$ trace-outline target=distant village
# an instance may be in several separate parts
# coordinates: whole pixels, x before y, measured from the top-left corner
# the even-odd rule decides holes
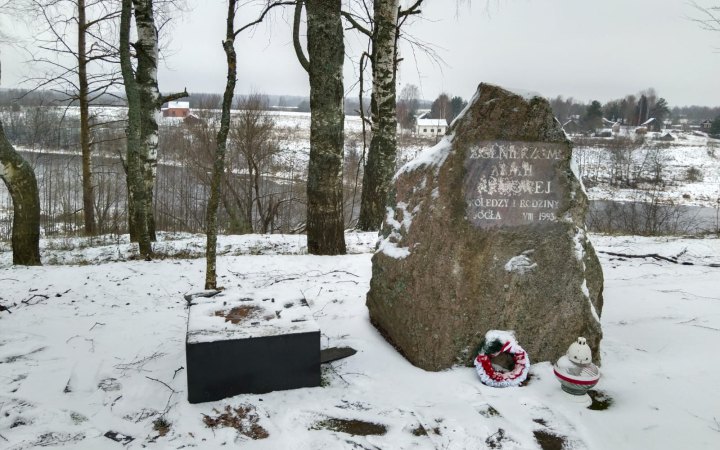
[[[586,104],[559,96],[550,100],[554,113],[568,135],[589,137],[608,138],[632,134],[641,136],[650,133],[653,139],[671,141],[676,138],[672,133],[693,132],[720,137],[720,108],[699,107],[694,106],[670,109],[665,99],[658,97],[651,88],[638,94],[601,104],[597,101]],[[411,85],[401,91],[397,104],[398,132],[419,138],[438,139],[446,133],[449,125],[468,103],[460,97],[441,94],[433,101],[417,99],[418,89]],[[163,116],[169,118],[182,118],[187,124],[202,120],[197,110],[202,109],[208,97],[215,94],[197,94],[188,101],[169,102],[162,110]],[[268,110],[288,113],[299,112],[310,112],[307,98],[287,96],[267,96],[264,108]],[[347,98],[344,113],[349,116],[360,115],[359,100]],[[365,115],[369,116],[369,104],[364,100]],[[191,110],[191,105],[199,106]]]

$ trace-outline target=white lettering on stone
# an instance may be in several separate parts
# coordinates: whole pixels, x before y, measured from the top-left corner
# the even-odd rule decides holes
[[[478,220],[501,220],[502,218],[499,212],[500,211],[490,210],[479,210],[473,217],[474,219]]]

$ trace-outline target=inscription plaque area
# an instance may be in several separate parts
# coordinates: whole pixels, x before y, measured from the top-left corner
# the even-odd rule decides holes
[[[565,158],[566,145],[555,143],[531,142],[499,142],[482,142],[469,148],[465,161],[464,194],[466,205],[466,217],[475,227],[485,228],[503,226],[513,226],[548,223],[556,220],[561,197],[556,165]]]

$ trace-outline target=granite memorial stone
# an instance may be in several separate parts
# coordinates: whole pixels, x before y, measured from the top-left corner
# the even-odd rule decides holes
[[[578,336],[585,336],[596,354],[602,334],[600,324],[603,278],[599,262],[585,232],[584,220],[588,202],[582,186],[573,170],[571,146],[545,99],[482,83],[470,105],[452,124],[442,141],[402,167],[395,177],[395,193],[384,222],[378,249],[373,258],[373,274],[367,300],[371,321],[411,363],[428,370],[440,370],[456,364],[470,364],[485,333],[491,329],[512,330],[533,361],[556,360]]]

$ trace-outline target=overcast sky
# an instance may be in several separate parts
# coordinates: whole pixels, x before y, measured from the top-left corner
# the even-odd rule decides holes
[[[401,49],[402,62],[398,77],[400,88],[406,84],[419,85],[423,98],[432,99],[442,92],[469,98],[481,81],[539,92],[547,97],[562,95],[585,101],[597,99],[603,102],[652,87],[673,106],[696,105],[720,106],[720,91],[717,80],[720,73],[720,34],[702,30],[690,18],[700,14],[685,0],[467,0],[458,7],[455,0],[426,0],[422,17],[407,26],[405,31],[421,41],[432,45],[445,63],[439,66],[420,53],[415,55],[406,44]],[[217,0],[188,0],[190,10],[175,24],[171,51],[159,73],[161,90],[167,92],[187,87],[190,92],[222,92],[225,80],[224,55],[220,44],[224,34],[225,1]],[[308,95],[307,77],[296,59],[292,45],[290,20],[293,11],[289,10],[283,14],[276,14],[273,21],[259,26],[253,33],[244,33],[236,43],[239,58],[237,93],[247,93],[252,91],[271,94]],[[3,55],[3,87],[15,87],[24,70],[15,51],[5,48]],[[357,78],[357,70],[351,56],[345,62],[345,86],[350,95]],[[353,57],[363,46],[362,39],[348,31],[347,50]],[[238,16],[238,26],[255,17],[242,9]],[[702,4],[718,4],[718,0],[697,0]]]

